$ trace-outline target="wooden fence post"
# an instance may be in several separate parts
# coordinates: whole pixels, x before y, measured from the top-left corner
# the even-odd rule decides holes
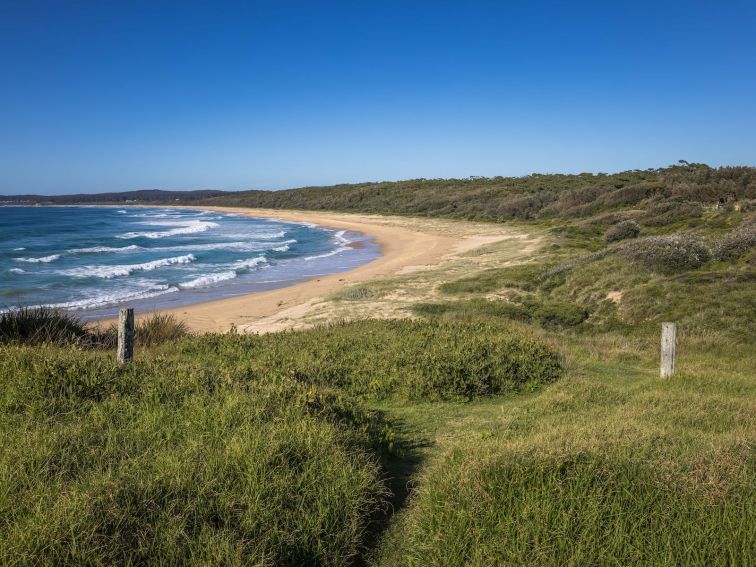
[[[134,317],[134,308],[121,308],[119,313],[118,330],[118,335],[117,358],[119,363],[124,364],[130,361],[133,356],[133,349],[135,332]]]
[[[661,363],[660,374],[662,378],[671,377],[674,373],[675,368],[676,346],[676,324],[672,322],[662,322],[661,350]]]

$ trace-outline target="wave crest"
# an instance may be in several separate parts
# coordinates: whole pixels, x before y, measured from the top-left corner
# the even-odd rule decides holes
[[[48,263],[53,262],[61,258],[61,254],[55,254],[47,256],[36,258],[15,258],[15,260],[19,262],[32,263]]]
[[[78,278],[91,277],[96,277],[107,279],[129,275],[136,272],[153,270],[162,267],[179,264],[187,264],[195,261],[196,257],[191,254],[187,255],[156,260],[140,264],[118,265],[113,266],[95,265],[84,266],[65,270],[60,270],[56,273]]]

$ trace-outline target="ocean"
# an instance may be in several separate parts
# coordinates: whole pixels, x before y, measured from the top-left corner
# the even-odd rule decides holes
[[[360,234],[299,223],[253,218],[240,214],[190,209],[156,208],[0,206],[0,311],[22,307],[48,306],[76,312],[82,320],[115,316],[119,307],[127,304],[141,311],[169,308],[290,285],[322,275],[350,270],[380,256],[378,246],[368,237]]]

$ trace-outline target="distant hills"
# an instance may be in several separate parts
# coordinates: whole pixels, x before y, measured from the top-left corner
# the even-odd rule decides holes
[[[152,190],[138,190],[134,191],[50,196],[40,195],[0,195],[0,204],[54,204],[58,205],[73,204],[105,204],[146,203],[193,202],[221,195],[227,192],[214,190],[176,191]]]

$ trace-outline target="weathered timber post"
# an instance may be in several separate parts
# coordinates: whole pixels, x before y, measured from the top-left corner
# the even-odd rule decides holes
[[[134,308],[122,308],[119,313],[118,330],[118,335],[117,358],[119,363],[124,364],[130,361],[133,356],[133,349],[135,332],[134,317]]]
[[[672,322],[662,322],[661,350],[661,363],[660,374],[663,379],[673,375],[675,368],[676,346],[676,324]]]

